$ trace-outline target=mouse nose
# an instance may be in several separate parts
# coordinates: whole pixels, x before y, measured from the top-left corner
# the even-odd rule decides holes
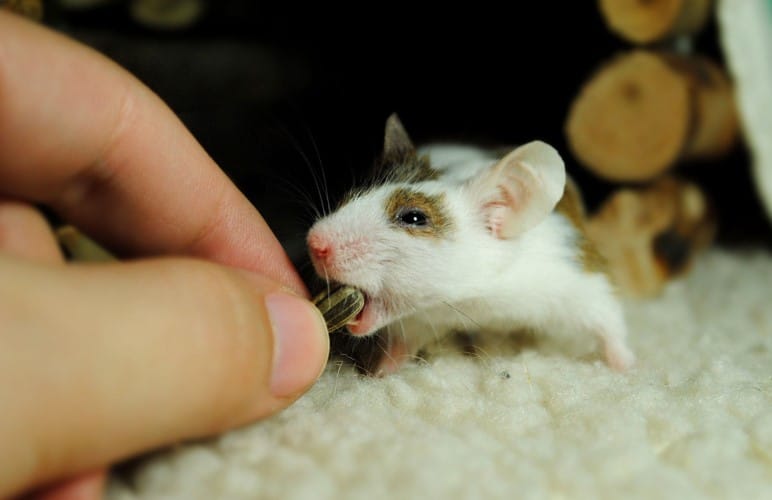
[[[311,234],[308,238],[308,247],[313,259],[320,263],[325,263],[332,257],[332,249],[330,244],[323,238],[316,234]]]

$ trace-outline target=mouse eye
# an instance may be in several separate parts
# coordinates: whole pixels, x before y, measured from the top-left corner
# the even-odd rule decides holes
[[[418,209],[412,208],[400,212],[397,218],[399,223],[404,226],[415,227],[423,227],[429,224],[428,216],[422,211]]]

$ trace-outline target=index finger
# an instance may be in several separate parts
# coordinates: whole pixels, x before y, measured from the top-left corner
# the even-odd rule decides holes
[[[0,194],[51,206],[60,215],[117,252],[135,255],[178,254],[197,256],[264,274],[299,292],[306,292],[288,257],[261,216],[218,167],[168,107],[158,97],[122,68],[90,49],[63,36],[15,16],[0,11]]]

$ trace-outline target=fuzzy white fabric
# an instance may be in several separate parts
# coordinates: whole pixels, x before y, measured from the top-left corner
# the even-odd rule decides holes
[[[358,376],[351,368],[332,363],[316,386],[293,406],[272,418],[205,443],[185,445],[156,456],[125,477],[113,477],[108,497],[120,500],[141,499],[522,498],[638,498],[682,499],[696,498],[772,499],[772,256],[759,251],[743,253],[714,250],[700,258],[695,270],[684,280],[672,283],[658,300],[626,303],[632,345],[638,356],[638,366],[628,374],[610,372],[586,338],[571,341],[537,338],[535,345],[513,339],[497,344],[488,341],[478,357],[464,356],[451,346],[439,346],[426,362],[411,364],[395,375],[380,379]]]

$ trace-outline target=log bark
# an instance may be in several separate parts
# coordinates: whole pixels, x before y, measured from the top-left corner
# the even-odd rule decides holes
[[[609,29],[618,35],[635,44],[647,44],[684,35],[691,35],[699,31],[705,24],[711,11],[712,0],[599,0],[599,8]]]
[[[705,58],[636,50],[619,55],[600,69],[582,88],[572,104],[566,122],[566,132],[570,148],[582,164],[601,177],[615,181],[643,181],[653,179],[680,160],[710,157],[724,153],[734,145],[738,132],[738,125],[731,86],[724,72]]]

